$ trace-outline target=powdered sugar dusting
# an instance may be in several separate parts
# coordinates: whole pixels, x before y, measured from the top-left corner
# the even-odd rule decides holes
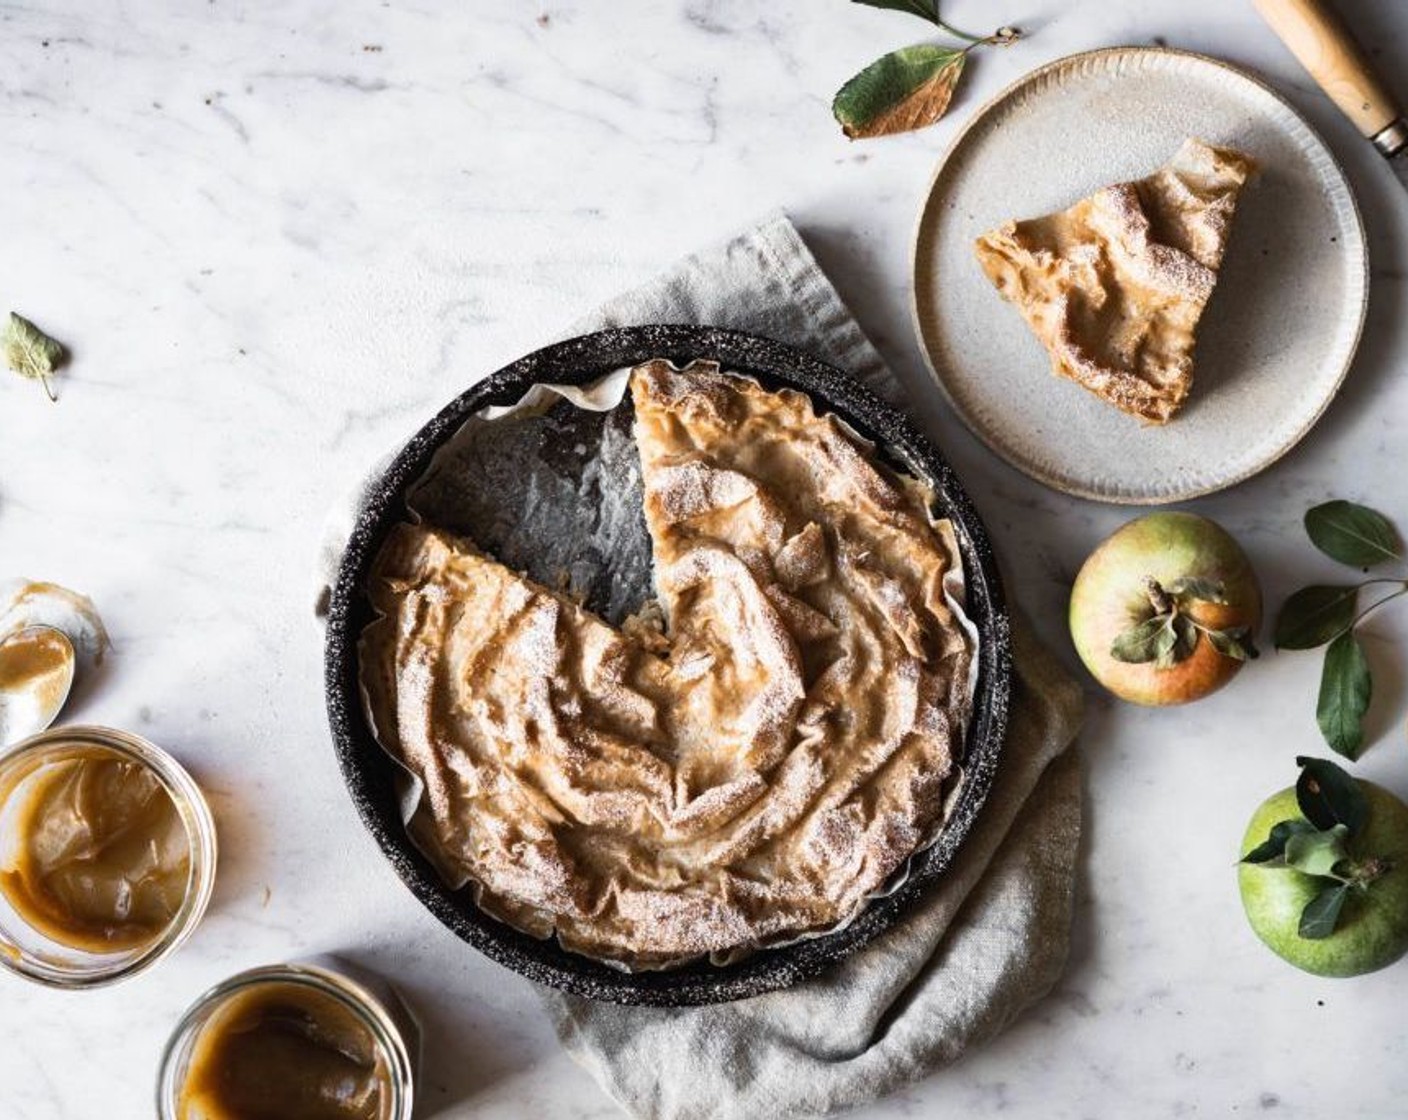
[[[944,575],[957,562],[947,539],[930,524],[920,488],[905,484],[800,393],[773,393],[703,362],[683,371],[650,362],[631,378],[647,520],[666,632],[641,625],[618,630],[562,595],[484,555],[470,542],[433,528],[404,526],[390,537],[373,570],[372,603],[396,629],[375,622],[362,637],[363,688],[381,740],[424,780],[427,795],[414,829],[453,879],[472,883],[484,908],[531,933],[555,932],[565,947],[635,967],[661,966],[704,954],[723,955],[845,922],[940,825],[943,811],[938,791],[949,772],[966,721],[973,649],[943,594]]]
[[[1254,166],[1246,156],[1189,138],[1168,164],[1143,179],[1102,188],[1061,212],[1025,221],[1009,221],[977,239],[977,259],[1001,294],[1016,304],[1051,356],[1053,371],[1077,382],[1125,412],[1154,423],[1168,422],[1191,391],[1196,328],[1216,283],[1238,194]]]

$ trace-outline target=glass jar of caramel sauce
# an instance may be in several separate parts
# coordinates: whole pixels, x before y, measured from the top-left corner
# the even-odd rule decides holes
[[[199,787],[170,755],[138,736],[107,728],[78,726],[50,729],[23,742],[0,757],[0,964],[27,978],[58,987],[81,988],[113,983],[142,971],[183,944],[203,915],[213,888],[216,859],[215,825]]]
[[[320,962],[268,966],[238,974],[205,993],[185,1014],[168,1044],[158,1079],[157,1106],[162,1120],[410,1120],[420,1034],[409,1012],[385,982],[359,973],[355,980],[344,963],[325,958]]]

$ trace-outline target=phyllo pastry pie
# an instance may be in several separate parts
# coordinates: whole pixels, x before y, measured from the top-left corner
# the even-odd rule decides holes
[[[834,927],[858,912],[943,825],[946,797],[954,787],[971,699],[974,645],[961,611],[962,582],[953,530],[930,516],[931,491],[882,464],[866,443],[795,390],[774,391],[700,361],[682,371],[661,360],[634,369],[630,381],[657,595],[620,629],[484,554],[470,541],[429,527],[404,525],[393,531],[374,564],[369,591],[379,617],[362,635],[362,685],[374,731],[425,787],[411,833],[451,883],[468,883],[482,908],[514,926],[585,954],[635,967],[660,967],[709,954],[715,959]]]
[[[1108,186],[1059,213],[1024,221],[1009,221],[977,239],[975,254],[997,290],[1018,307],[1034,334],[1049,351],[1053,371],[1076,382],[1119,409],[1157,425],[1167,422],[1184,402],[1192,385],[1196,328],[1217,281],[1239,194],[1255,166],[1248,156],[1188,138],[1168,164],[1141,180]]]

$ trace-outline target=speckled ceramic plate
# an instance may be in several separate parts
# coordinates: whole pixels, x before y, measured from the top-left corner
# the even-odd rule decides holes
[[[1276,93],[1252,76],[1210,58],[1160,48],[1117,48],[1085,53],[1050,63],[1007,88],[977,114],[940,163],[920,217],[914,251],[914,311],[923,350],[937,381],[968,428],[1008,462],[1045,484],[1081,496],[1110,502],[1152,504],[1188,499],[1238,483],[1278,459],[1305,435],[1335,395],[1356,350],[1367,302],[1368,260],[1362,220],[1342,170],[1307,122]],[[1015,308],[1000,298],[977,263],[971,247],[977,235],[1009,218],[1027,218],[1064,208],[1102,185],[1143,176],[1167,160],[1188,135],[1241,149],[1256,158],[1262,171],[1242,197],[1220,283],[1202,319],[1194,386],[1182,412],[1165,427],[1143,426],[1070,381],[1051,375],[1048,357]]]
[[[443,923],[484,954],[529,978],[589,998],[635,1004],[682,1005],[721,1002],[778,989],[817,974],[888,928],[943,872],[969,832],[990,788],[1006,732],[1011,672],[1010,633],[1000,582],[983,526],[943,457],[903,416],[868,392],[855,378],[779,343],[743,333],[693,326],[652,326],[604,331],[544,348],[493,374],[454,400],[407,444],[369,494],[343,556],[330,605],[326,637],[326,694],[335,750],[361,818],[411,891]],[[973,717],[964,747],[964,777],[951,818],[935,844],[915,857],[909,878],[892,893],[876,900],[846,928],[719,967],[704,962],[662,972],[625,973],[516,930],[478,910],[469,891],[449,888],[410,841],[399,815],[392,761],[376,743],[364,717],[358,685],[357,639],[373,615],[364,590],[369,567],[389,529],[407,517],[404,491],[424,472],[436,450],[473,414],[489,404],[513,404],[535,383],[585,384],[617,368],[664,356],[680,364],[707,357],[774,387],[790,386],[808,393],[819,408],[834,413],[872,441],[895,466],[924,476],[936,490],[938,513],[954,523],[965,570],[968,615],[980,631],[979,667]]]

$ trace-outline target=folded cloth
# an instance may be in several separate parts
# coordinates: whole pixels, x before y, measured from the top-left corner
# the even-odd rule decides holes
[[[781,1117],[822,1113],[872,1100],[957,1059],[966,1050],[991,1038],[1054,985],[1067,959],[1080,820],[1079,762],[1072,744],[1080,721],[1081,692],[1018,620],[1013,629],[1015,676],[1008,740],[985,806],[942,879],[890,930],[816,979],[754,999],[695,1009],[632,1008],[593,1002],[544,989],[541,997],[565,1047],[628,1112],[657,1119]],[[791,344],[857,376],[879,395],[901,402],[899,386],[787,218],[779,214],[722,244],[691,255],[648,284],[611,301],[567,332],[570,336],[608,327],[655,323],[698,323],[749,331]],[[319,563],[322,606],[365,490],[364,484],[331,514]]]

